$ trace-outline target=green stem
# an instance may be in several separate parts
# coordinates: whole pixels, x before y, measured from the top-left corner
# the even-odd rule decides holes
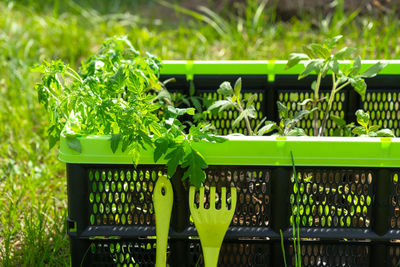
[[[351,83],[349,82],[347,82],[341,85],[340,87],[336,88],[338,85],[336,80],[335,79],[332,88],[332,92],[331,92],[327,107],[326,108],[324,112],[324,118],[321,125],[320,131],[318,136],[323,136],[325,131],[327,121],[331,110],[335,95],[338,92],[349,84]]]
[[[249,120],[247,115],[244,116],[246,126],[248,133],[249,136],[252,136],[253,134]],[[244,111],[241,105],[239,99],[238,102],[238,110],[240,113],[244,112]]]
[[[313,109],[315,109],[313,113],[313,120],[314,136],[317,136],[318,134],[318,111],[316,108],[318,104],[319,98],[319,89],[321,81],[322,75],[323,74],[319,73],[317,78],[316,87],[314,92]]]
[[[83,82],[79,74],[74,70],[70,67],[67,67],[67,70],[70,72],[65,72],[67,75],[82,83]]]
[[[284,266],[287,267],[286,258],[285,250],[284,241],[282,230],[280,229],[281,245],[283,258],[284,262]]]
[[[345,87],[351,83],[349,81],[343,84],[334,91],[337,92],[338,92]]]

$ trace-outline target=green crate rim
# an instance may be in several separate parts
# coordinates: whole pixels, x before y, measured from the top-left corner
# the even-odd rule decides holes
[[[276,137],[272,136],[264,137],[234,136],[226,136],[228,140],[222,143],[199,142],[194,144],[194,148],[202,154],[209,165],[248,165],[271,166],[291,166],[291,152],[293,152],[296,165],[301,166],[326,166],[349,167],[400,167],[400,138],[371,138],[349,137]],[[114,154],[110,147],[110,136],[94,136],[80,137],[82,152],[78,153],[68,147],[65,137],[61,137],[59,158],[62,162],[84,164],[130,164],[134,162],[132,155],[121,151],[120,146]],[[141,152],[139,164],[155,164],[153,157],[153,149],[149,147]],[[165,164],[165,159],[160,159],[156,164]]]
[[[202,61],[180,60],[164,60],[161,72],[162,75],[186,75],[188,79],[193,79],[193,75],[269,75],[268,81],[274,81],[274,75],[296,75],[300,73],[304,70],[304,65],[300,64],[290,69],[285,69],[287,61],[285,60],[238,60],[216,61]],[[366,70],[369,67],[378,62],[385,62],[389,64],[381,71],[379,75],[396,75],[400,74],[400,60],[362,60],[362,71]],[[338,63],[347,65],[352,64],[352,61],[348,60],[344,61]]]

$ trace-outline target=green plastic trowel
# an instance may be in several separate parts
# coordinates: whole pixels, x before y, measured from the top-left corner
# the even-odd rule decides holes
[[[167,177],[164,175],[159,177],[155,185],[153,196],[153,201],[155,214],[156,226],[156,267],[166,267],[166,258],[168,238],[170,222],[171,214],[173,203],[173,191],[171,183]]]

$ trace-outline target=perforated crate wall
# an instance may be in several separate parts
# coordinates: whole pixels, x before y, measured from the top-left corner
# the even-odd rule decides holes
[[[222,244],[220,252],[220,256],[218,262],[218,266],[234,267],[245,266],[253,266],[257,267],[266,266],[270,266],[271,249],[269,244],[264,243],[250,240],[233,241],[227,240]],[[190,254],[189,258],[192,259],[190,267],[204,266],[204,261],[201,249],[200,242],[190,243]]]
[[[305,237],[312,233],[312,239],[303,239],[302,257],[304,266],[375,266],[369,261],[376,257],[380,261],[390,263],[396,261],[398,252],[397,244],[387,241],[399,239],[399,202],[400,188],[398,178],[400,170],[396,169],[366,168],[351,168],[297,167],[300,178],[300,191],[290,181],[292,167],[256,166],[210,166],[206,171],[206,193],[210,186],[216,186],[219,194],[221,186],[237,188],[237,207],[221,251],[220,266],[275,266],[281,259],[279,230],[282,230],[286,240],[291,237],[291,214],[290,203],[297,196],[301,201],[300,207],[301,223],[300,236]],[[74,262],[81,262],[82,257],[95,266],[152,266],[155,252],[155,236],[154,217],[151,197],[156,179],[165,172],[165,165],[138,165],[136,169],[131,165],[73,165],[83,176],[70,171],[70,178],[81,184],[75,188],[82,193],[76,192],[69,196],[69,201],[84,196],[83,205],[69,214],[85,214],[85,206],[88,213],[77,221],[78,231],[69,233],[75,242],[86,244],[89,240],[88,249],[80,245],[71,251],[80,251]],[[175,216],[172,220],[168,253],[169,261],[173,255],[180,260],[177,255],[184,255],[185,266],[194,266],[202,258],[198,238],[192,238],[197,234],[187,212],[187,224],[181,232],[176,232]],[[376,197],[383,204],[382,196],[387,198],[388,217],[379,216],[386,206],[376,206]],[[291,242],[287,242],[286,251],[288,265],[292,263]],[[379,187],[386,186],[390,182],[388,195],[377,194]],[[376,241],[375,231],[388,235]],[[375,245],[379,241],[384,248],[376,251]],[[209,202],[207,193],[206,209]],[[183,197],[180,201],[188,202]],[[363,242],[357,243],[354,238]]]
[[[397,242],[388,248],[387,252],[388,262],[388,266],[397,267],[395,266],[400,266],[400,244],[397,240]]]
[[[392,184],[392,193],[390,203],[391,201],[391,213],[390,228],[396,230],[400,230],[400,182],[399,178],[400,176],[400,172],[397,171],[392,173],[391,178]]]
[[[311,266],[328,266],[332,267],[347,266],[354,267],[369,266],[370,247],[369,247],[368,243],[351,244],[347,243],[323,243],[315,242],[313,243],[305,241],[301,245],[301,264],[306,267]],[[289,266],[295,266],[294,253],[293,244],[288,244],[288,257],[287,261]]]
[[[129,267],[155,267],[156,251],[155,240],[148,240],[123,241],[117,240],[96,240],[91,242],[87,255],[89,264],[91,266],[106,266]]]
[[[373,195],[372,184],[374,177],[373,171],[367,170],[329,168],[325,169],[310,169],[298,168],[299,184],[299,191],[295,182],[291,187],[291,205],[296,206],[297,204],[296,197],[299,201],[301,226],[306,227],[314,227],[355,228],[370,228],[371,224],[371,207]]]
[[[165,174],[165,166],[153,166],[141,167],[134,169],[132,165],[127,168],[117,168],[110,166],[110,168],[92,168],[88,170],[89,196],[89,219],[90,225],[155,225],[154,210],[152,200],[152,196],[155,182],[159,176]]]
[[[400,91],[388,90],[384,90],[382,91],[367,91],[365,100],[363,103],[363,109],[369,113],[372,121],[373,125],[378,125],[385,128],[393,129],[396,136],[400,136],[399,119],[400,121]]]

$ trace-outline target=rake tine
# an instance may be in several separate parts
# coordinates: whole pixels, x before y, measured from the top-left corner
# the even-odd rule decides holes
[[[222,187],[221,190],[221,210],[225,210],[226,208],[226,187]]]
[[[236,207],[237,197],[237,192],[235,187],[231,187],[231,211],[232,209],[234,211],[233,207]]]
[[[191,186],[189,190],[189,202],[190,208],[196,209],[195,200],[195,187]]]
[[[199,203],[199,209],[204,209],[204,187],[200,187]]]
[[[215,187],[211,187],[210,190],[210,207],[208,208],[212,209],[216,209],[215,203],[216,201],[215,197],[216,199],[215,193],[216,195],[216,189]]]

